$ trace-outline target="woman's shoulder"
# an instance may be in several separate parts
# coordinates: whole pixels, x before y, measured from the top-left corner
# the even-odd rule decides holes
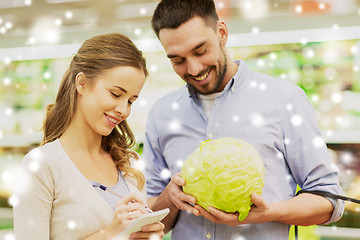
[[[33,149],[26,154],[23,159],[23,162],[34,161],[40,162],[53,159],[62,154],[62,149],[59,140],[55,140],[55,141],[42,145]]]

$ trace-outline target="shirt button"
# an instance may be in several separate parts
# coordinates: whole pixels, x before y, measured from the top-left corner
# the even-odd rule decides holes
[[[207,233],[206,236],[207,239],[209,239],[213,236],[209,233]]]

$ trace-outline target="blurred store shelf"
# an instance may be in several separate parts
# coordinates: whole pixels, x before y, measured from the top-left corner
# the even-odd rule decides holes
[[[344,240],[351,239],[355,239],[359,240],[360,238],[360,229],[356,228],[333,227],[332,227],[318,226],[317,230],[316,228],[316,233],[323,238],[330,239],[339,239]]]
[[[326,143],[333,144],[360,144],[360,128],[359,130],[349,129],[343,130],[325,130],[323,131],[323,135],[325,138]]]
[[[41,142],[42,138],[42,133],[40,132],[32,132],[34,133],[23,135],[25,134],[4,134],[0,140],[0,148],[28,148],[34,145],[38,145]]]

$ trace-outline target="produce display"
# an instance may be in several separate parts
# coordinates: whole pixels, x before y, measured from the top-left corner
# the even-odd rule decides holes
[[[183,188],[184,192],[195,197],[199,205],[206,209],[211,206],[223,211],[232,213],[239,212],[239,221],[244,220],[247,216],[251,207],[252,203],[250,196],[254,192],[261,196],[264,183],[265,168],[263,162],[259,153],[255,147],[245,141],[234,138],[227,137],[202,142],[198,148],[187,158],[181,170],[181,177],[185,179],[186,184]]]

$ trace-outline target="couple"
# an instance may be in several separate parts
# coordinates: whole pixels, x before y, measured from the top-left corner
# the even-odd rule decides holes
[[[313,111],[303,91],[293,84],[248,70],[243,60],[232,60],[225,46],[228,38],[228,29],[226,23],[218,18],[213,0],[162,0],[157,6],[152,19],[152,26],[176,72],[188,84],[159,100],[149,113],[143,157],[146,161],[146,185],[144,175],[133,166],[138,156],[130,149],[134,143],[134,137],[126,122],[132,104],[138,97],[147,75],[146,63],[141,53],[128,38],[120,34],[112,34],[97,36],[85,41],[71,61],[70,66],[63,79],[54,105],[49,106],[44,124],[44,138],[41,146],[25,156],[22,164],[28,187],[18,189],[19,204],[14,206],[15,232],[18,240],[27,239],[112,239],[134,220],[147,211],[147,205],[154,210],[170,208],[170,214],[161,222],[145,226],[142,230],[131,235],[131,239],[158,239],[172,229],[172,239],[192,240],[197,239],[287,239],[290,225],[310,225],[334,222],[340,218],[344,209],[343,203],[318,196],[306,194],[294,197],[297,184],[305,190],[321,190],[341,194],[337,172],[334,168],[325,146],[312,145],[313,140],[320,136]],[[196,204],[196,199],[181,190],[185,183],[179,173],[181,167],[178,163],[195,150],[201,141],[220,137],[234,137],[246,140],[258,148],[267,169],[262,197],[252,193],[251,198],[254,204],[247,218],[239,223],[237,214],[225,213],[213,208],[206,210]],[[174,133],[164,127],[172,118],[180,122],[182,131]],[[259,113],[266,121],[260,126],[251,124],[251,116]],[[120,199],[101,189],[101,184],[126,197]],[[294,114],[303,118],[301,127],[292,125],[291,118]],[[171,179],[160,178],[162,170],[170,170],[173,175]],[[266,91],[261,91],[253,85],[266,84]],[[172,108],[173,103],[177,103],[179,108]]]

